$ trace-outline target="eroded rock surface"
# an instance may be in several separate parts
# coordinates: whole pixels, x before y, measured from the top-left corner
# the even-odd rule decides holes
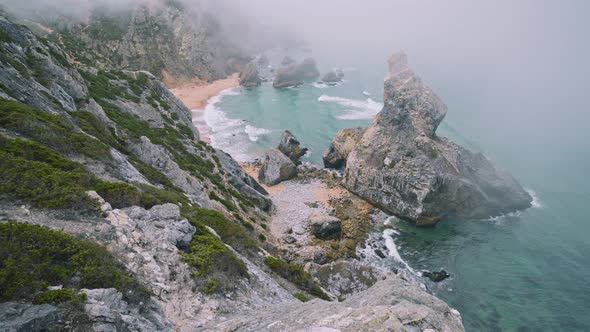
[[[241,70],[240,77],[240,85],[246,87],[252,87],[259,86],[262,82],[260,76],[259,78],[258,70],[256,64],[252,63],[248,63],[242,71]]]
[[[308,149],[300,146],[300,143],[294,135],[289,131],[285,130],[282,135],[280,143],[278,149],[290,159],[297,165],[301,163],[299,159],[307,153]]]
[[[411,220],[422,226],[432,225],[445,216],[454,215],[463,218],[485,218],[530,207],[532,198],[510,174],[497,168],[480,153],[474,153],[446,139],[436,135],[436,130],[448,110],[440,98],[408,67],[406,55],[402,52],[393,55],[389,60],[389,75],[385,82],[385,106],[347,157],[344,185],[351,191],[392,214]]]
[[[328,149],[324,152],[323,156],[324,166],[327,168],[341,168],[345,166],[348,156],[352,150],[360,140],[366,128],[356,127],[358,128],[346,128],[341,130],[337,133]]]
[[[319,70],[317,69],[317,65],[314,59],[308,58],[299,63],[290,65],[286,67],[280,68],[277,73],[273,82],[273,86],[276,88],[281,88],[295,86],[302,84],[307,80],[315,79],[320,76]]]
[[[262,164],[262,166],[259,172],[258,179],[263,183],[270,186],[275,185],[283,181],[289,180],[293,178],[297,175],[297,167],[290,159],[277,149],[271,149],[266,152]]]

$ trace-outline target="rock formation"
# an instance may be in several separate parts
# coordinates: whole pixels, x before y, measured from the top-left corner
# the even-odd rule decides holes
[[[248,63],[240,74],[240,85],[246,87],[252,87],[259,86],[262,82],[260,77],[259,76],[257,66],[253,63]]]
[[[322,239],[338,238],[340,236],[342,224],[338,218],[332,216],[321,214],[314,214],[310,216],[308,221],[311,233],[317,238]]]
[[[287,66],[291,65],[295,63],[295,60],[291,58],[291,57],[287,55],[282,59],[281,64],[283,66]]]
[[[280,151],[277,149],[271,149],[266,152],[262,164],[262,166],[259,172],[258,179],[263,183],[270,186],[275,185],[281,182],[294,178],[297,174],[297,168],[295,164]]]
[[[280,151],[288,157],[297,165],[301,164],[300,159],[307,153],[308,149],[300,147],[300,143],[290,131],[285,130],[282,135],[281,140],[279,144],[278,149]]]
[[[481,153],[473,153],[447,139],[436,135],[436,129],[445,116],[448,109],[440,98],[408,67],[406,55],[401,52],[392,55],[389,61],[389,75],[385,82],[384,107],[349,154],[346,163],[345,186],[351,191],[392,214],[413,221],[420,226],[432,225],[445,216],[453,215],[463,218],[486,218],[530,207],[532,198],[510,174],[495,168]]]
[[[308,58],[297,64],[293,64],[286,67],[280,68],[277,72],[272,85],[276,88],[281,88],[295,86],[302,84],[307,80],[316,79],[320,74],[316,64],[315,60],[311,58]]]
[[[322,79],[322,82],[327,83],[334,83],[341,82],[344,76],[344,72],[340,69],[336,69],[325,74]]]
[[[323,154],[324,167],[328,168],[334,168],[338,169],[346,166],[346,160],[352,150],[361,139],[366,128],[356,127],[358,128],[347,128],[343,129],[337,133],[328,149]]]

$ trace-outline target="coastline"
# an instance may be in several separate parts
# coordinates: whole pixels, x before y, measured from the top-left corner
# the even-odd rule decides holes
[[[190,82],[179,84],[169,90],[191,110],[193,124],[199,131],[201,140],[210,143],[210,130],[204,118],[206,105],[208,101],[226,89],[237,87],[239,86],[239,77],[237,73],[227,77],[210,83]]]

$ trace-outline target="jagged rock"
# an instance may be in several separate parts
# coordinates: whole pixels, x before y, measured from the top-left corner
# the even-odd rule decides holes
[[[355,260],[349,261],[338,261],[323,265],[319,265],[314,263],[307,263],[306,269],[320,284],[325,289],[332,294],[339,297],[363,291],[374,285],[377,281],[386,279],[387,272],[376,268],[372,266],[366,265]]]
[[[250,63],[245,66],[245,68],[241,71],[240,76],[240,85],[246,87],[253,87],[258,86],[261,84],[261,80],[259,76],[257,67],[254,63]]]
[[[442,271],[423,271],[422,274],[423,276],[428,278],[432,281],[435,282],[440,282],[450,277],[450,275],[444,270],[440,270]]]
[[[390,213],[413,221],[419,226],[433,225],[444,216],[453,215],[463,218],[485,218],[530,207],[532,198],[509,173],[497,169],[480,153],[473,153],[446,139],[436,135],[436,129],[446,114],[447,108],[440,98],[433,93],[407,65],[406,55],[401,52],[393,55],[389,61],[389,75],[385,82],[384,107],[348,156],[344,184],[347,189]]]
[[[327,83],[334,83],[341,82],[344,75],[342,71],[340,70],[336,71],[331,71],[325,74],[322,79],[322,82]]]
[[[341,231],[341,222],[338,218],[331,216],[323,214],[314,213],[310,216],[308,221],[311,233],[316,237],[322,239],[329,239],[336,238],[340,237]]]
[[[331,302],[315,299],[306,303],[297,302],[287,305],[270,307],[266,310],[247,313],[233,317],[224,322],[207,327],[204,331],[233,331],[237,330],[252,331],[361,331],[423,331],[427,329],[435,329],[436,331],[457,332],[464,331],[459,312],[451,308],[442,301],[424,291],[417,286],[396,276],[379,281],[366,290],[353,294],[343,302]]]
[[[309,149],[300,147],[300,143],[290,131],[285,130],[282,135],[280,143],[277,149],[291,159],[291,161],[297,165],[301,164],[300,158],[304,156]]]
[[[259,172],[258,179],[263,183],[270,186],[275,185],[281,182],[294,178],[297,174],[297,168],[295,164],[281,152],[277,149],[271,149],[266,152]]]
[[[337,133],[328,149],[324,152],[323,156],[324,166],[327,168],[341,168],[346,166],[346,160],[351,151],[360,140],[366,128],[356,127],[358,128],[347,128],[343,129]]]
[[[295,60],[289,56],[287,55],[282,59],[281,64],[283,66],[288,66],[295,63]]]
[[[10,302],[0,303],[0,331],[21,331],[25,332],[50,331],[57,331],[61,330],[63,324],[56,324],[59,320],[65,316],[65,311],[53,305],[48,304],[38,305],[26,304]]]
[[[299,85],[304,83],[304,81],[317,78],[320,74],[315,61],[311,58],[307,58],[302,62],[297,64],[293,64],[286,67],[280,68],[277,73],[273,82],[273,87],[277,88],[281,88],[295,86]]]
[[[283,242],[287,244],[292,244],[298,241],[297,240],[295,237],[294,237],[290,235],[287,235],[283,237]]]
[[[220,150],[216,150],[216,155],[223,168],[231,175],[229,182],[235,187],[237,191],[252,202],[257,206],[264,211],[269,212],[273,210],[273,202],[268,196],[268,192],[253,178],[245,172],[235,160],[228,154]]]

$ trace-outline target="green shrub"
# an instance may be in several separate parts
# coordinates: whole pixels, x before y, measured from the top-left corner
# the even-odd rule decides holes
[[[96,179],[85,171],[83,166],[64,158],[56,152],[37,143],[18,139],[10,139],[0,136],[0,194],[10,199],[22,199],[33,203],[36,207],[59,208],[94,209],[97,204],[89,199],[85,192],[97,183]]]
[[[183,254],[184,261],[195,269],[195,275],[199,277],[205,277],[215,272],[221,272],[227,277],[248,277],[248,271],[246,265],[230,250],[213,234],[201,223],[193,223],[197,230],[191,241],[189,248]]]
[[[221,291],[222,287],[222,281],[216,277],[210,277],[212,278],[208,278],[204,285],[199,289],[205,294],[209,294],[209,295],[217,293]]]
[[[88,288],[115,288],[123,293],[126,299],[131,300],[135,299],[139,300],[144,299],[149,295],[145,289],[125,271],[123,267],[104,248],[93,242],[78,239],[72,236],[40,226],[14,222],[0,223],[0,301],[21,300],[33,300],[36,293],[45,289],[51,285],[63,285],[67,288],[75,289]],[[63,289],[60,293],[51,291],[38,294],[37,301],[64,300],[71,292]]]
[[[44,291],[35,295],[32,302],[36,304],[58,303],[67,302],[77,303],[85,301],[87,298],[86,294],[82,293],[83,294],[78,295],[74,289],[68,288],[63,288],[61,289]]]
[[[79,153],[98,160],[111,159],[110,150],[108,146],[98,140],[94,139],[83,133],[75,132],[72,124],[66,118],[62,117],[32,108],[21,103],[0,98],[0,126],[7,129],[17,132],[53,149],[65,153]]]
[[[9,34],[1,27],[0,28],[0,41],[5,43],[9,43],[13,42],[13,40]]]
[[[323,291],[319,285],[313,281],[312,277],[300,267],[282,260],[269,256],[265,258],[264,263],[275,273],[296,285],[301,289],[315,296],[328,301],[331,301],[330,297],[326,294]]]
[[[258,237],[261,242],[265,242],[266,241],[266,237],[265,235],[261,233]]]
[[[99,195],[112,205],[113,208],[122,208],[135,205],[140,206],[142,205],[142,193],[135,187],[129,184],[120,182],[101,182],[95,186],[95,189]]]
[[[41,60],[35,57],[30,49],[26,52],[26,61],[29,68],[32,72],[32,76],[34,77],[37,82],[46,87],[50,87],[51,79],[48,74],[43,67]]]
[[[308,302],[309,300],[309,299],[305,294],[301,293],[296,293],[294,294],[293,295],[293,296],[302,302]]]
[[[220,236],[223,241],[242,254],[250,254],[254,252],[258,249],[256,242],[250,238],[249,234],[238,224],[230,221],[224,217],[221,213],[211,210],[199,208],[194,208],[184,214],[190,221],[194,225],[202,224],[211,227]]]

